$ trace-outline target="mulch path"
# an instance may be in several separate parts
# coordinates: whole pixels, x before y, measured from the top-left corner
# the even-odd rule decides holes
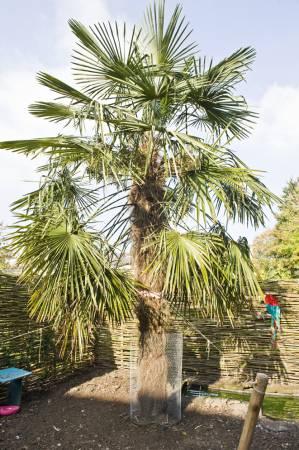
[[[231,450],[236,449],[242,427],[242,419],[224,413],[215,412],[209,401],[209,408],[205,411],[197,409],[193,400],[185,406],[181,423],[171,427],[153,425],[145,427],[134,425],[129,418],[128,372],[119,370],[106,373],[93,369],[86,373],[77,375],[47,392],[29,395],[23,402],[21,414],[0,419],[0,450],[36,450],[40,449],[87,450],[161,450],[191,450],[195,449],[218,450],[222,449]],[[275,432],[269,431],[258,425],[256,429],[252,450],[299,450],[299,425],[292,425],[285,431]]]

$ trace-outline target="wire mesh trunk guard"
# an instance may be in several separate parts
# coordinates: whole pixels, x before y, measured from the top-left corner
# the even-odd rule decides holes
[[[154,355],[152,359],[148,358],[146,367],[143,360],[140,356],[138,346],[131,347],[130,358],[130,414],[131,418],[135,423],[142,424],[154,423],[163,424],[173,424],[181,421],[181,401],[182,367],[183,341],[182,334],[178,333],[167,333],[165,343],[165,354],[158,356]]]

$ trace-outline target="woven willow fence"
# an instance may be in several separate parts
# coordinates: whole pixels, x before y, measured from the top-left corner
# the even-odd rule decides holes
[[[33,374],[25,380],[25,390],[31,390],[44,389],[63,379],[78,369],[85,367],[93,362],[93,354],[88,351],[81,361],[72,362],[69,358],[61,359],[59,356],[58,350],[55,345],[55,336],[50,328],[37,323],[29,319],[27,314],[26,303],[28,298],[28,294],[25,288],[17,283],[17,277],[6,274],[0,274],[0,368],[10,367],[14,366],[30,370]],[[0,397],[4,396],[4,388],[0,392]]]
[[[263,288],[272,290],[278,294],[282,310],[282,324],[283,332],[278,341],[277,349],[273,349],[271,343],[271,319],[257,320],[254,311],[245,310],[233,328],[227,320],[222,326],[218,326],[212,321],[195,317],[191,319],[176,318],[172,327],[184,333],[184,345],[183,368],[185,377],[193,375],[203,383],[209,384],[227,378],[242,381],[254,379],[257,371],[267,373],[274,382],[299,384],[299,281],[276,281],[263,284]],[[137,322],[133,320],[116,329],[102,329],[99,334],[96,350],[96,359],[102,366],[109,367],[113,364],[119,367],[128,368],[130,361],[130,348],[137,345]],[[264,306],[258,303],[255,307],[255,312],[264,310]]]
[[[273,380],[295,384],[299,384],[299,284],[295,281],[270,283],[266,286],[279,294],[283,315],[282,323],[283,331],[282,337],[276,350],[271,349],[271,332],[269,320],[258,321],[249,310],[244,312],[233,329],[227,321],[220,327],[208,320],[194,318],[187,320],[177,317],[172,327],[184,333],[184,357],[183,364],[184,376],[194,375],[203,383],[211,383],[222,378],[252,379],[257,371],[267,372]],[[34,373],[25,381],[26,390],[44,389],[64,379],[75,371],[96,364],[108,368],[122,367],[129,368],[130,349],[138,344],[137,322],[133,320],[115,329],[101,328],[98,332],[94,348],[89,350],[80,361],[73,361],[68,358],[61,359],[55,344],[55,336],[50,328],[36,323],[28,318],[26,307],[28,295],[25,288],[17,284],[17,279],[14,275],[0,274],[0,368],[15,366],[30,370]],[[256,308],[262,310],[262,305]]]

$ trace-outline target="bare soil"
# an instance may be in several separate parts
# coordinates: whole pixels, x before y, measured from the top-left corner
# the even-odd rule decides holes
[[[193,399],[185,400],[182,422],[172,427],[152,425],[145,427],[134,425],[129,419],[129,389],[128,372],[118,370],[107,373],[93,369],[86,373],[78,375],[45,393],[27,395],[24,399],[21,414],[0,419],[0,450],[36,450],[40,449],[87,450],[158,450],[162,449],[191,450],[195,449],[218,450],[222,449],[231,450],[236,449],[243,424],[242,417],[244,411],[240,407],[240,414],[226,402],[223,407],[217,402],[211,400],[204,402]],[[299,450],[299,424],[283,423],[274,431],[271,426],[265,426],[261,420],[256,429],[252,450]]]

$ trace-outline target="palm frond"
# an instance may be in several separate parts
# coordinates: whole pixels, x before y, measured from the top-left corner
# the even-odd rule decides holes
[[[94,335],[94,328],[96,324],[105,319],[118,323],[128,317],[131,313],[135,296],[134,284],[127,274],[111,266],[109,248],[97,233],[93,233],[83,228],[80,222],[76,210],[60,211],[52,204],[47,203],[50,207],[46,212],[44,206],[38,215],[36,211],[18,215],[20,219],[11,238],[12,246],[18,253],[19,264],[22,268],[21,280],[29,286],[32,294],[29,304],[30,315],[37,320],[49,322],[58,330],[62,338],[62,352],[71,336],[74,353],[81,355],[86,345],[92,342]]]
[[[36,190],[29,193],[12,203],[11,210],[15,213],[22,210],[32,213],[40,215],[52,209],[54,205],[59,206],[59,210],[66,213],[74,210],[81,214],[87,214],[91,213],[93,208],[99,201],[98,191],[91,187],[73,170],[71,171],[66,167],[60,170],[49,173],[41,178],[40,186]]]
[[[269,191],[260,179],[260,171],[249,169],[231,150],[217,144],[208,144],[193,136],[187,136],[182,133],[170,132],[175,139],[176,145],[176,171],[172,170],[173,183],[168,196],[171,202],[176,223],[192,210],[196,211],[197,222],[205,221],[205,217],[211,217],[214,222],[220,214],[224,214],[228,219],[256,227],[264,225],[265,215],[265,208],[271,209],[273,204],[280,201],[278,197]]]
[[[128,33],[125,23],[122,28],[117,23],[113,26],[109,21],[108,25],[99,23],[89,30],[79,22],[73,19],[68,22],[71,29],[79,41],[79,50],[74,51],[73,64],[74,70],[78,83],[83,85],[87,94],[93,97],[114,96],[122,92],[128,82],[140,65],[139,55],[137,51],[137,43],[140,37],[140,32],[134,27],[131,33]]]
[[[43,72],[39,72],[37,75],[37,79],[40,84],[48,88],[53,92],[59,94],[61,98],[66,98],[73,102],[84,103],[91,103],[92,99],[81,92],[55,77]]]
[[[250,296],[256,296],[260,294],[260,289],[252,268],[248,252],[243,242],[235,242],[228,235],[224,235],[213,230],[209,233],[189,232],[182,233],[172,230],[164,230],[147,245],[155,247],[155,259],[147,269],[151,276],[155,277],[163,275],[164,281],[163,295],[171,301],[175,307],[186,312],[190,308],[194,309],[204,316],[208,316],[220,321],[226,316],[233,320],[238,311],[243,307],[245,302],[249,300]]]
[[[42,154],[51,158],[51,163],[49,167],[64,167],[73,164],[78,163],[86,168],[89,174],[91,174],[99,181],[104,181],[105,183],[109,180],[113,180],[117,183],[121,184],[123,177],[125,180],[130,175],[135,175],[138,180],[138,172],[132,160],[123,161],[119,156],[117,150],[113,151],[113,146],[103,143],[97,138],[92,141],[74,136],[59,136],[46,138],[0,142],[0,149],[4,149],[34,157]]]
[[[265,215],[264,207],[271,208],[273,203],[278,201],[277,197],[269,191],[253,172],[243,168],[222,167],[219,165],[200,169],[190,170],[180,177],[179,181],[173,189],[173,197],[175,201],[173,204],[174,212],[176,211],[178,220],[182,219],[191,209],[195,209],[198,222],[205,221],[205,216],[217,220],[218,214],[223,213],[229,221],[238,222],[256,227],[264,225]]]
[[[68,151],[75,150],[79,150],[80,145],[80,141],[75,137],[57,136],[52,137],[46,137],[34,139],[19,140],[11,141],[2,141],[0,144],[0,149],[10,150],[11,151],[24,154],[28,156],[35,156],[42,153],[62,150]]]
[[[28,109],[31,114],[41,118],[44,118],[52,122],[58,123],[66,120],[71,121],[72,119],[75,123],[75,119],[80,117],[82,114],[82,110],[75,107],[65,105],[61,103],[53,102],[37,102],[31,105],[30,105]]]
[[[244,299],[249,302],[253,299],[261,296],[262,292],[256,276],[250,256],[250,249],[246,237],[240,237],[237,241],[232,238],[224,227],[218,222],[212,226],[209,232],[220,237],[223,243],[225,250],[222,255],[223,266],[225,275],[225,279],[229,279],[230,283],[224,283],[224,289],[228,290],[232,302],[239,305]]]
[[[244,97],[235,94],[235,88],[237,84],[244,80],[244,74],[250,67],[255,57],[255,50],[249,46],[238,50],[214,66],[211,62],[207,69],[205,60],[193,60],[193,65],[189,67],[185,79],[177,83],[176,90],[179,100],[182,105],[182,109],[176,119],[177,126],[185,126],[194,127],[202,126],[205,129],[210,130],[219,134],[225,129],[235,137],[239,138],[243,138],[247,136],[257,116],[253,111],[250,111]]]
[[[176,6],[167,24],[166,23],[165,1],[161,0],[148,7],[146,13],[145,20],[148,36],[147,36],[151,50],[151,56],[153,64],[160,66],[167,70],[172,69],[177,65],[190,57],[197,46],[194,42],[187,43],[192,32],[182,13],[182,7],[179,5]]]

